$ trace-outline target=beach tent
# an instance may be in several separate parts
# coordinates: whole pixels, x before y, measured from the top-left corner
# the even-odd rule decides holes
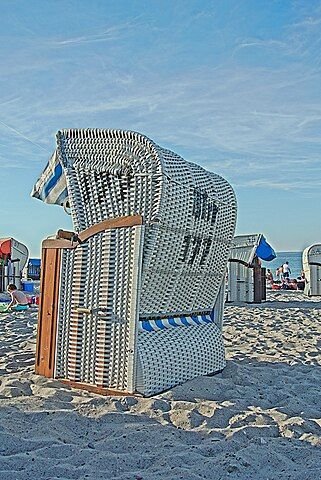
[[[315,244],[308,247],[303,251],[302,260],[303,268],[305,275],[305,280],[306,280],[304,293],[309,296],[321,296],[321,244]]]
[[[225,271],[236,222],[236,200],[231,186],[221,177],[185,160],[176,154],[160,147],[145,136],[135,132],[118,130],[76,129],[58,131],[56,152],[33,189],[32,195],[44,201],[65,206],[68,200],[75,232],[58,231],[56,238],[43,240],[42,247],[41,305],[39,319],[35,372],[99,392],[139,392],[147,396],[164,390],[194,377],[221,370],[225,364],[224,350],[221,332],[225,282]]]
[[[261,267],[261,260],[270,261],[277,257],[273,249],[268,243],[262,234],[252,234],[250,235],[241,235],[234,238],[230,252],[228,267],[228,277],[227,302],[233,302],[238,301],[252,303],[259,303],[266,298],[266,292],[265,269]]]
[[[13,282],[19,289],[21,286],[21,278],[23,269],[27,262],[29,252],[26,246],[20,242],[12,238],[0,238],[0,291],[5,291],[8,284]]]

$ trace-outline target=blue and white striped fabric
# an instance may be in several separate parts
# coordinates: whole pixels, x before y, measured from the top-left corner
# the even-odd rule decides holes
[[[141,320],[139,323],[139,331],[146,331],[150,332],[162,330],[170,328],[180,327],[185,326],[185,327],[198,325],[202,325],[214,322],[214,318],[212,314],[203,314],[203,315],[172,317],[160,319],[152,320]]]
[[[32,189],[31,196],[50,204],[56,204],[61,206],[65,206],[68,196],[66,178],[61,164],[55,151],[49,161],[40,177]]]

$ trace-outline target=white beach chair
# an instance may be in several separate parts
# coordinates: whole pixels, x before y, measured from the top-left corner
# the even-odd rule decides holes
[[[261,268],[260,258],[269,261],[276,257],[274,250],[266,241],[262,234],[253,234],[249,235],[240,235],[234,237],[230,252],[228,266],[228,277],[227,302],[236,302],[259,303],[266,298],[266,289],[265,268]]]
[[[303,269],[305,276],[305,288],[304,293],[309,296],[321,296],[321,244],[315,244],[306,248],[303,252],[302,259]]]
[[[56,153],[35,186],[32,195],[45,201],[70,207],[75,233],[59,231],[56,239],[45,240],[42,245],[42,265],[41,302],[37,346],[36,371],[40,374],[64,380],[72,384],[103,393],[113,391],[152,395],[197,376],[221,370],[226,365],[221,331],[224,296],[224,277],[236,219],[236,202],[232,188],[223,178],[183,159],[171,151],[163,149],[139,133],[116,130],[75,130],[58,131]]]

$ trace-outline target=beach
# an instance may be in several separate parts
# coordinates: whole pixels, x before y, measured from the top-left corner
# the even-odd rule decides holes
[[[108,397],[70,388],[55,380],[34,375],[34,360],[36,341],[37,309],[32,307],[28,312],[1,314],[0,323],[0,479],[123,479],[141,480],[174,479],[194,480],[205,479],[273,479],[318,480],[321,475],[321,354],[320,350],[321,318],[321,297],[307,298],[300,292],[269,292],[263,304],[229,304],[225,305],[223,330],[225,339],[227,366],[221,373],[197,378],[151,398],[144,398],[136,396]]]

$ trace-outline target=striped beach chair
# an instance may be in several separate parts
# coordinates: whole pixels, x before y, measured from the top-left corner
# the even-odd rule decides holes
[[[39,315],[36,367],[37,373],[62,380],[78,387],[103,393],[139,393],[150,396],[197,376],[220,371],[225,365],[222,325],[226,266],[234,234],[236,217],[236,200],[231,186],[221,177],[185,160],[173,152],[160,147],[144,135],[131,131],[87,129],[59,130],[56,136],[57,146],[55,153],[34,187],[32,195],[48,203],[56,203],[70,210],[74,232],[58,231],[56,237],[42,241],[41,305]]]

